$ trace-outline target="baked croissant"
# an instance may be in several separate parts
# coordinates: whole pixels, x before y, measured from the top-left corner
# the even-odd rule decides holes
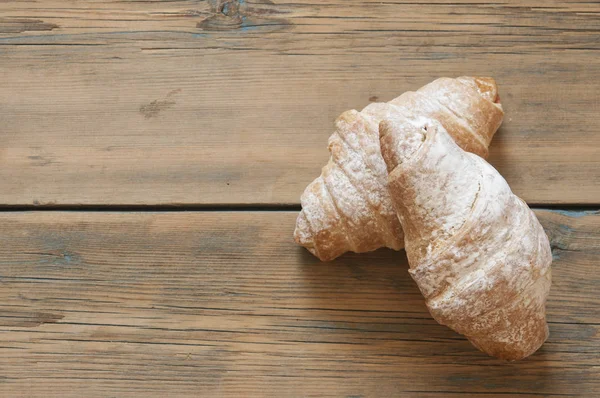
[[[488,147],[503,118],[503,113],[496,84],[492,78],[461,77],[456,79],[440,78],[414,92],[407,92],[388,103],[372,103],[360,112],[353,110],[343,113],[335,122],[336,130],[329,139],[330,160],[322,170],[322,174],[307,187],[301,198],[302,210],[298,217],[294,234],[296,242],[324,261],[331,260],[348,251],[360,253],[386,247],[398,250],[403,247],[403,234],[388,192],[386,167],[380,153],[378,125],[381,120],[396,115],[428,117],[439,121],[462,148],[484,157],[488,156]]]
[[[405,235],[405,247],[410,266],[409,272],[420,288],[432,316],[439,322],[466,336],[476,347],[490,355],[509,360],[521,359],[535,352],[548,337],[548,329],[545,317],[545,305],[551,282],[551,250],[547,236],[534,214],[522,200],[512,193],[505,179],[483,159],[459,148],[446,131],[437,121],[424,118],[405,118],[401,114],[380,123],[381,150],[389,172],[389,190]]]

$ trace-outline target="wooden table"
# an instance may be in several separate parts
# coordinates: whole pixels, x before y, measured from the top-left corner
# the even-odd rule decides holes
[[[373,1],[345,0],[303,1],[44,0],[0,2],[0,396],[181,396],[290,397],[600,396],[600,143],[600,4],[596,1]],[[507,364],[478,352],[464,338],[432,320],[413,281],[408,277],[405,253],[382,250],[364,255],[348,255],[325,265],[294,244],[292,237],[301,192],[328,159],[326,144],[334,118],[344,110],[363,107],[371,101],[385,101],[440,76],[491,75],[498,81],[507,117],[491,148],[491,162],[535,211],[551,238],[554,256],[553,285],[548,305],[551,336],[540,351],[525,361]]]

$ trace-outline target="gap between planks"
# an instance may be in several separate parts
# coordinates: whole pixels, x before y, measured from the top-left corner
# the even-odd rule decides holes
[[[280,204],[241,204],[237,205],[225,204],[212,204],[208,205],[198,204],[186,204],[182,205],[174,204],[146,205],[135,204],[113,205],[38,205],[0,205],[0,212],[40,212],[55,211],[78,212],[250,212],[254,211],[259,212],[278,212],[301,211],[301,204],[291,203],[282,203]],[[528,206],[534,210],[566,211],[571,212],[589,212],[600,211],[600,203],[591,205],[553,205],[529,203]]]

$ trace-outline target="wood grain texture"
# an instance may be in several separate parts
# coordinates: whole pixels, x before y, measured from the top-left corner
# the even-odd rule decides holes
[[[291,238],[296,212],[206,212],[140,213],[96,212],[1,212],[0,283],[0,396],[269,396],[342,397],[405,396],[442,397],[469,393],[473,396],[598,396],[600,392],[600,299],[597,293],[600,282],[600,212],[536,212],[553,242],[553,285],[548,305],[551,337],[539,352],[523,362],[507,363],[486,356],[448,328],[436,324],[427,312],[417,287],[409,277],[404,253],[382,250],[362,256],[348,255],[325,265],[294,244]]]
[[[497,78],[507,118],[492,146],[491,162],[504,174],[516,193],[531,203],[582,204],[598,203],[600,196],[600,55],[599,2],[590,1],[395,1],[331,0],[321,1],[196,1],[46,0],[42,2],[0,1],[0,204],[263,204],[298,203],[303,188],[315,177],[328,158],[326,143],[336,117],[344,110],[363,107],[371,101],[385,101],[440,76],[489,75]]]

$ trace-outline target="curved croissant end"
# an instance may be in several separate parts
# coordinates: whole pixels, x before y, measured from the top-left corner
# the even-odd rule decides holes
[[[360,112],[354,110],[343,113],[335,123],[336,130],[329,139],[330,160],[322,170],[322,174],[307,187],[301,198],[302,210],[298,218],[294,235],[296,242],[324,261],[331,260],[348,251],[365,252],[384,247],[400,250],[403,246],[403,235],[390,198],[387,186],[387,169],[380,152],[378,126],[380,121],[393,116],[421,116],[438,120],[449,132],[462,148],[482,156],[487,156],[489,143],[502,121],[503,111],[499,102],[497,87],[492,78],[461,77],[456,79],[440,78],[414,92],[407,92],[388,103],[372,103]]]
[[[534,214],[522,200],[512,193],[507,183],[495,169],[482,159],[459,148],[440,124],[434,120],[414,119],[408,120],[398,117],[380,123],[381,150],[389,171],[389,189],[405,233],[405,244],[410,266],[410,273],[424,295],[431,314],[439,322],[466,336],[477,348],[491,355],[508,360],[517,360],[533,354],[549,336],[545,316],[545,305],[551,282],[551,252],[547,236]]]
[[[387,174],[385,164],[381,156],[378,141],[373,138],[378,136],[377,125],[356,111],[347,111],[336,120],[336,132],[329,138],[330,161],[322,170],[322,174],[307,187],[301,198],[302,210],[298,218],[294,235],[297,242],[323,261],[329,261],[348,251],[361,252],[371,251],[384,246],[399,250],[402,246],[403,236],[387,188]]]

